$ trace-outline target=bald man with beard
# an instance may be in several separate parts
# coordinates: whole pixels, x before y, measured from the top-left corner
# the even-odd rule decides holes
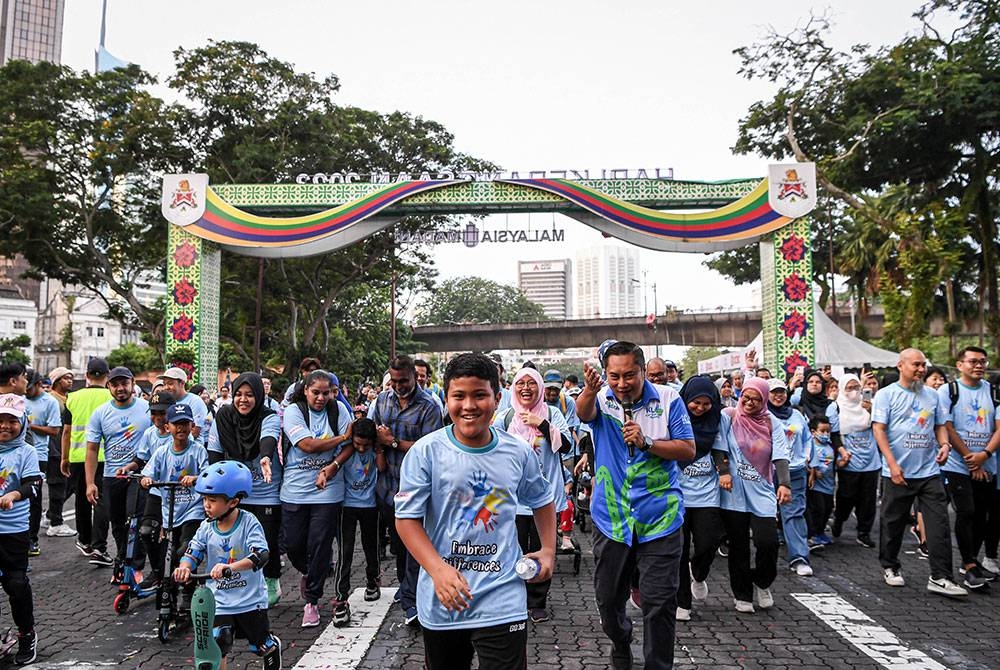
[[[935,429],[936,417],[940,413],[937,394],[923,384],[927,362],[922,352],[912,348],[901,351],[897,365],[900,377],[899,381],[882,389],[875,397],[872,410],[872,430],[882,456],[883,493],[880,514],[879,558],[886,584],[892,587],[906,586],[898,556],[913,503],[917,501],[924,516],[931,574],[927,582],[927,591],[951,597],[967,596],[968,592],[954,582],[947,499],[939,468],[947,459],[950,449],[947,431],[943,425]]]

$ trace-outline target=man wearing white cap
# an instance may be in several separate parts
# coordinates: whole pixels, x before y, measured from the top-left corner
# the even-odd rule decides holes
[[[187,374],[181,367],[170,367],[156,378],[162,381],[165,390],[171,394],[176,400],[176,404],[188,405],[191,409],[194,419],[191,436],[203,447],[208,434],[202,436],[206,423],[208,409],[204,401],[198,396],[187,391],[186,384],[188,380]]]

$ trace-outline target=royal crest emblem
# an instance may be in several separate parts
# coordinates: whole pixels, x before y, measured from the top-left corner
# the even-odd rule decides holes
[[[816,206],[816,175],[814,163],[794,163],[796,164],[775,165],[769,166],[769,203],[773,209],[781,215],[793,218],[799,218],[811,211]]]
[[[208,182],[208,174],[164,175],[161,206],[161,210],[164,216],[169,222],[182,226],[189,225],[199,220],[205,212],[205,198]]]

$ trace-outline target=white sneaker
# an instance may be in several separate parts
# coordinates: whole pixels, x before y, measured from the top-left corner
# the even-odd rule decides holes
[[[691,610],[686,609],[679,606],[676,611],[676,621],[691,621]]]
[[[927,590],[931,592],[951,597],[963,597],[968,595],[968,591],[947,578],[937,579],[929,578],[927,584]]]
[[[810,565],[804,561],[797,561],[792,567],[795,571],[797,575],[802,577],[809,576],[813,576],[814,572]]]
[[[704,601],[708,598],[709,590],[708,585],[706,581],[698,581],[692,580],[691,585],[691,592],[693,599],[700,601]]]
[[[882,572],[882,577],[889,586],[906,586],[906,581],[903,577],[903,573],[893,568],[885,568]]]
[[[49,527],[46,531],[46,535],[50,537],[70,537],[75,536],[77,532],[65,524]]]
[[[1000,562],[996,559],[985,557],[981,563],[982,567],[996,574],[1000,574]]]
[[[754,613],[755,611],[754,607],[752,602],[735,599],[734,602],[736,611],[740,613]]]
[[[773,596],[768,588],[764,588],[762,589],[755,586],[754,589],[758,606],[764,609],[771,608],[774,604]]]

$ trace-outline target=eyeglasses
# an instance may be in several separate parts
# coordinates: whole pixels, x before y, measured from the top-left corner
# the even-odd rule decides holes
[[[988,359],[982,358],[984,359],[970,359],[966,358],[968,359],[964,359],[964,362],[972,366],[986,367],[988,364]]]
[[[755,397],[744,395],[740,400],[745,404],[761,404],[763,400],[759,400]]]

